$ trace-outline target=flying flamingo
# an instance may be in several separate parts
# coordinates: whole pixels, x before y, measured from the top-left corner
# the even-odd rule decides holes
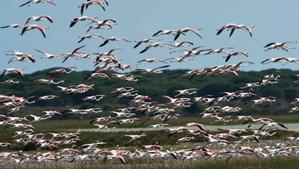
[[[106,0],[87,0],[87,2],[82,3],[80,7],[82,9],[80,10],[81,16],[82,16],[84,12],[84,10],[89,9],[87,8],[92,5],[96,5],[100,6],[105,12],[106,9],[104,5],[104,3],[107,7],[108,5],[108,1]]]
[[[18,75],[23,79],[24,75],[22,70],[21,69],[13,68],[9,68],[7,69],[6,69],[2,72],[1,77],[1,78],[5,75],[7,74],[14,73]]]
[[[29,22],[34,21],[50,21],[48,22],[53,23],[53,18],[50,16],[32,16],[28,18],[25,24],[27,25]]]
[[[46,28],[42,26],[36,25],[28,25],[24,26],[24,27],[21,33],[22,36],[28,31],[36,29],[40,31],[45,39],[46,37]]]
[[[19,7],[22,7],[28,5],[26,6],[30,6],[32,4],[46,3],[50,4],[54,6],[56,6],[56,5],[53,0],[30,0],[25,3],[20,5]]]
[[[185,35],[185,33],[190,32],[194,33],[195,34],[199,37],[202,38],[202,37],[198,31],[202,29],[200,28],[185,28],[178,30],[176,33],[174,40],[175,42],[180,36],[181,35]]]

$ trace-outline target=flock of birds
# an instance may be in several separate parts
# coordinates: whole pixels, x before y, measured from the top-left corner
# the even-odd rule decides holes
[[[280,156],[298,156],[299,152],[298,143],[299,137],[289,137],[273,145],[263,144],[262,139],[274,135],[281,129],[288,129],[285,125],[268,118],[257,118],[250,116],[233,116],[228,114],[240,112],[242,107],[219,106],[231,101],[236,101],[246,98],[254,105],[277,102],[275,97],[259,97],[254,93],[254,89],[260,86],[275,84],[279,82],[279,75],[274,73],[265,76],[255,82],[250,83],[240,86],[240,90],[233,92],[223,92],[222,97],[214,97],[210,95],[197,97],[193,96],[201,89],[195,88],[183,89],[174,91],[174,96],[162,96],[165,100],[160,103],[148,96],[142,95],[132,87],[124,86],[110,92],[117,98],[125,97],[130,100],[127,107],[110,111],[109,116],[104,116],[91,120],[90,124],[100,130],[109,128],[110,125],[130,124],[140,120],[143,125],[152,119],[161,120],[161,123],[151,125],[147,127],[165,129],[171,138],[179,132],[185,136],[175,140],[173,149],[167,149],[158,143],[145,145],[133,151],[124,148],[110,149],[101,148],[106,142],[97,141],[77,147],[75,145],[80,139],[80,132],[50,133],[37,133],[32,123],[50,119],[54,116],[62,115],[62,111],[50,110],[43,111],[41,115],[29,114],[23,117],[10,116],[12,112],[16,112],[23,108],[28,107],[38,101],[47,101],[58,98],[55,94],[28,98],[12,95],[0,94],[0,108],[9,112],[0,115],[0,125],[15,128],[14,142],[0,142],[0,147],[5,150],[15,145],[22,145],[33,144],[42,149],[48,149],[49,151],[26,152],[20,151],[0,151],[0,161],[13,161],[17,163],[59,161],[75,162],[76,161],[105,159],[103,160],[117,159],[125,164],[127,158],[163,158],[168,159],[172,158],[182,160],[208,158],[226,158],[256,156],[260,158]],[[171,63],[192,61],[195,57],[216,54],[223,54],[225,63],[236,57],[249,57],[248,52],[234,50],[234,47],[225,47],[214,49],[201,46],[194,47],[194,42],[188,41],[178,41],[180,37],[192,34],[199,38],[203,38],[200,28],[184,28],[176,30],[159,30],[153,33],[152,37],[137,41],[128,40],[124,37],[105,37],[99,34],[85,34],[79,38],[78,44],[93,38],[103,40],[99,47],[106,46],[116,41],[122,41],[126,43],[135,43],[131,46],[135,49],[143,47],[138,54],[143,54],[155,48],[170,48],[170,54],[180,53],[180,56],[162,59],[148,58],[140,60],[136,65],[124,64],[116,52],[123,49],[115,48],[103,53],[95,52],[88,53],[83,51],[85,44],[64,54],[52,54],[39,49],[34,50],[48,59],[62,58],[62,64],[71,58],[83,59],[90,58],[94,59],[95,68],[86,79],[87,84],[81,84],[69,86],[63,86],[64,80],[58,79],[62,74],[69,74],[77,69],[73,67],[63,67],[52,69],[48,79],[35,79],[37,83],[50,85],[67,94],[78,94],[85,93],[94,89],[94,84],[90,83],[90,79],[104,79],[117,78],[126,81],[138,81],[144,74],[162,72],[164,68],[169,68]],[[223,122],[240,121],[247,125],[246,129],[220,129],[215,133],[206,129],[204,124],[191,122],[179,127],[167,127],[169,119],[175,119],[179,117],[178,110],[199,102],[209,106],[200,114],[200,118],[208,118]],[[112,18],[103,20],[93,17],[84,15],[91,6],[95,6],[104,11],[110,4],[105,0],[87,0],[80,5],[80,16],[73,19],[70,23],[71,28],[82,22],[88,23],[87,33],[104,29],[110,30],[119,23]],[[54,18],[46,16],[30,16],[24,24],[13,24],[0,27],[1,29],[10,28],[21,29],[21,36],[29,36],[30,31],[38,30],[43,37],[47,37],[46,27],[36,24],[42,22],[54,23]],[[243,61],[235,64],[223,65],[207,68],[187,71],[184,76],[189,77],[207,76],[217,74],[232,74],[238,77],[238,70],[242,65],[254,64],[250,61]],[[252,38],[254,26],[229,23],[217,29],[216,36],[229,31],[229,38],[238,30],[246,31]],[[5,54],[11,58],[9,62],[37,62],[36,58],[31,54],[24,53],[16,50],[12,50]],[[22,80],[24,76],[23,70],[19,68],[9,68],[2,71],[1,78],[6,77],[5,81],[0,82],[3,85],[21,83],[7,74],[17,74]],[[271,42],[264,46],[265,51],[276,50],[287,51],[294,48],[289,44],[297,44],[296,40],[286,42]],[[264,60],[261,64],[278,63],[297,63],[299,58],[277,57]],[[101,108],[78,109],[73,108],[63,112],[83,115],[102,112]],[[19,6],[21,7],[45,4],[52,6],[57,6],[53,0],[30,0]],[[198,142],[199,138],[205,140],[201,145],[194,144],[192,148],[178,149],[174,145],[190,142]],[[99,94],[83,98],[81,102],[99,102],[107,96]],[[147,137],[146,133],[142,133],[133,135],[125,135],[128,139],[128,143],[132,143]],[[160,63],[164,65],[148,69],[140,69],[136,67],[145,62],[150,63]],[[299,111],[298,103],[299,97],[293,101],[294,107],[290,109],[290,113]],[[118,71],[134,70],[142,73],[139,77],[129,73],[118,73]],[[164,43],[162,39],[163,35],[173,37],[173,42]],[[145,114],[145,119],[136,115],[141,112]],[[111,75],[105,74],[106,70],[114,70]],[[258,142],[259,146],[251,146],[251,142]],[[191,49],[181,49],[190,47]]]

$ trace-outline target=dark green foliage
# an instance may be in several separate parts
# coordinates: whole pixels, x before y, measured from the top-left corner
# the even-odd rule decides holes
[[[228,104],[232,106],[239,106],[243,109],[241,114],[279,114],[287,112],[289,109],[287,102],[299,96],[299,89],[294,81],[297,80],[295,76],[299,71],[295,71],[283,69],[279,70],[271,69],[258,72],[253,71],[247,72],[239,72],[239,77],[227,74],[206,76],[202,77],[196,77],[192,78],[183,76],[187,70],[167,70],[159,74],[151,73],[145,74],[138,78],[138,82],[129,82],[115,78],[107,79],[97,79],[85,80],[89,72],[85,71],[81,72],[75,72],[68,75],[63,75],[54,80],[63,80],[66,82],[60,86],[66,86],[75,85],[83,83],[88,84],[94,84],[94,90],[88,92],[83,94],[74,94],[72,95],[63,93],[54,85],[37,84],[34,80],[40,78],[49,78],[49,73],[50,69],[36,72],[25,76],[24,80],[19,84],[5,85],[0,85],[0,94],[21,96],[25,97],[34,96],[36,97],[50,94],[59,96],[58,98],[50,101],[38,101],[34,104],[30,105],[25,111],[52,109],[65,110],[72,107],[79,108],[101,107],[104,111],[102,114],[106,114],[110,111],[119,108],[126,107],[130,98],[120,98],[116,95],[111,93],[115,88],[127,86],[133,87],[137,90],[139,94],[151,96],[152,100],[161,103],[168,102],[161,96],[168,95],[172,97],[175,95],[175,90],[189,88],[198,88],[199,92],[194,97],[209,95],[214,97],[223,96],[223,92],[228,92],[240,90],[240,87],[248,83],[259,81],[264,75],[274,73],[280,75],[279,83],[260,87],[254,88],[254,92],[259,96],[272,96],[277,97],[277,103],[275,103],[275,109],[272,108],[273,104],[269,104],[253,107],[249,99],[237,100]],[[201,112],[208,105],[202,105],[195,103],[189,108],[182,109],[179,113],[190,115]],[[84,97],[96,94],[103,94],[107,96],[99,102],[81,101]],[[132,72],[136,77],[141,75],[137,72]],[[107,72],[108,75],[114,72]],[[65,118],[70,118],[70,116],[66,116]]]

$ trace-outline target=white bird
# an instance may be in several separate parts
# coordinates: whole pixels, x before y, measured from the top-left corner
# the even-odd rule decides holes
[[[42,96],[38,97],[38,100],[42,100],[43,101],[48,100],[52,100],[58,97],[59,96],[53,95],[45,95],[47,96]]]
[[[9,25],[8,25],[0,27],[1,29],[6,28],[24,28],[25,26],[26,25],[18,24],[11,24]]]
[[[43,37],[46,38],[46,28],[45,27],[33,24],[31,25],[25,25],[23,29],[22,30],[21,34],[22,36],[27,32],[31,30],[37,29],[38,30],[42,33]]]
[[[166,45],[161,43],[162,42],[155,42],[157,43],[153,43],[147,46],[141,51],[138,53],[140,54],[144,53],[150,49],[153,48],[159,47],[163,47]]]
[[[23,71],[21,69],[13,68],[8,68],[4,70],[3,71],[0,78],[4,78],[2,77],[5,76],[7,74],[11,74],[12,73],[16,74],[22,78],[23,80],[24,75]]]
[[[105,38],[101,36],[100,37],[105,40],[104,41],[103,43],[98,46],[101,47],[102,47],[106,45],[110,42],[115,41],[122,41],[120,40],[127,42],[132,42],[128,40],[123,37],[117,38],[119,37],[115,37]]]
[[[34,21],[50,21],[48,22],[53,23],[53,18],[50,16],[32,16],[28,18],[25,24],[26,26],[29,22]]]
[[[297,63],[299,60],[299,58],[282,57],[274,57],[276,58],[271,58],[263,60],[261,63],[262,64],[275,63],[285,61],[283,62],[293,63]]]
[[[0,82],[0,84],[17,84],[21,82],[17,81],[16,81],[12,79],[7,79],[7,80]]]
[[[272,49],[276,49],[280,50],[278,49],[288,52],[288,49],[292,49],[295,47],[291,48],[286,45],[286,44],[297,43],[297,41],[288,41],[286,42],[272,42],[265,45],[264,48],[266,48],[265,51],[274,50]]]
[[[159,73],[162,71],[159,69],[167,68],[171,66],[169,65],[162,65],[164,66],[155,67],[157,68],[147,69],[135,69],[138,71],[143,71],[143,73]]]
[[[230,53],[226,56],[225,57],[225,62],[228,62],[231,57],[233,56],[237,56],[242,55],[248,57],[248,53],[241,51],[234,51]]]
[[[80,43],[87,39],[95,38],[99,38],[101,36],[97,34],[89,34],[79,37],[81,39],[77,42]]]
[[[225,29],[231,30],[230,31],[229,37],[231,37],[235,30],[240,29],[247,31],[252,38],[252,28],[255,28],[252,26],[242,25],[238,25],[234,23],[229,23],[231,24],[227,24],[223,26],[219,29],[218,30],[216,34],[217,35],[221,34]]]
[[[152,63],[157,62],[155,63],[160,62],[164,63],[166,62],[162,59],[161,59],[148,58],[144,59],[143,59],[137,62],[139,63],[143,62]]]
[[[57,85],[65,82],[64,81],[64,80],[59,81],[55,82],[54,79],[36,79],[35,81],[40,83],[43,84],[50,84],[51,85],[52,84]]]
[[[128,143],[130,143],[135,140],[138,139],[139,139],[146,136],[146,135],[147,134],[143,133],[139,135],[125,135],[126,137],[130,137],[131,138]]]
[[[64,60],[61,62],[64,63],[68,58],[76,56],[76,53],[77,55],[80,50],[81,49],[85,47],[85,45],[78,47],[73,50],[72,52],[65,54]]]
[[[97,127],[97,129],[104,129],[109,127],[107,125],[95,124],[93,125]]]
[[[8,63],[10,63],[16,60],[21,62],[24,61],[28,60],[29,61],[33,63],[37,62],[36,61],[34,57],[32,55],[21,52],[14,50],[12,50],[12,53],[8,53],[4,55],[13,56],[9,61]]]
[[[87,0],[87,2],[82,3],[80,8],[81,8],[80,12],[82,17],[83,14],[85,9],[89,9],[87,8],[92,5],[97,5],[101,7],[104,11],[106,10],[104,4],[108,6],[108,1],[106,0]]]
[[[176,42],[175,40],[175,42],[167,44],[168,45],[175,48],[183,47],[187,45],[190,46],[194,45],[194,43],[189,41]]]
[[[111,18],[110,19],[106,19],[102,21],[100,20],[91,20],[91,23],[95,24],[91,26],[86,30],[88,31],[86,31],[87,33],[93,29],[112,29],[113,25],[116,25],[117,23],[117,21],[115,19]]]
[[[183,28],[179,30],[176,32],[175,38],[174,36],[174,41],[176,41],[180,36],[181,35],[185,35],[185,33],[190,32],[194,33],[195,34],[199,37],[202,38],[202,37],[198,31],[203,29],[199,28]]]
[[[48,53],[38,49],[36,49],[34,50],[42,54],[48,59],[58,58],[62,56],[58,54],[54,54]]]
[[[30,0],[26,2],[25,3],[20,5],[19,7],[22,7],[28,5],[26,6],[30,6],[32,4],[46,3],[51,4],[51,5],[56,6],[56,5],[53,0]]]
[[[103,99],[105,95],[95,95],[91,96],[88,96],[82,99],[85,101],[99,101]]]
[[[160,30],[158,31],[151,36],[154,37],[155,37],[163,35],[176,35],[177,33],[177,31],[175,30]]]
[[[215,53],[219,54],[222,53],[227,53],[227,52],[223,50],[228,49],[233,49],[233,47],[224,47],[222,48],[212,49],[206,53],[204,54],[207,55]]]
[[[73,72],[75,70],[73,69],[77,69],[74,67],[65,67],[61,68],[57,68],[51,71],[50,72],[51,75],[52,73],[51,78],[55,78],[60,75],[65,74],[69,74]]]
[[[187,88],[189,89],[176,90],[175,93],[178,93],[174,96],[177,97],[184,95],[191,95],[196,94],[199,89],[195,88]]]
[[[78,23],[76,22],[83,21],[89,21],[87,20],[94,22],[92,21],[96,22],[96,18],[98,17],[81,16],[79,17],[77,17],[72,20],[70,25],[68,26],[71,27],[72,27]]]

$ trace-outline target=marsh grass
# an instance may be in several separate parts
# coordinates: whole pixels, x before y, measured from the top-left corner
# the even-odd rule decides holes
[[[224,159],[196,160],[189,161],[171,160],[161,160],[135,159],[127,160],[128,164],[122,164],[118,161],[112,160],[104,162],[103,161],[95,162],[83,162],[67,163],[63,162],[57,163],[53,162],[37,164],[33,163],[23,164],[18,164],[7,162],[0,163],[0,168],[3,169],[299,169],[299,157],[277,157],[275,158],[264,159],[242,158],[237,158],[228,160]]]
[[[181,138],[188,135],[181,133],[177,133],[170,136],[168,132],[163,130],[161,131],[146,131],[146,136],[140,139],[135,140],[129,143],[130,138],[125,135],[134,134],[141,134],[143,131],[133,132],[109,132],[111,133],[105,132],[80,132],[80,140],[76,144],[78,147],[84,144],[89,143],[93,143],[97,141],[102,141],[107,144],[101,146],[104,148],[123,147],[131,147],[140,148],[144,145],[149,144],[153,144],[157,143],[163,146],[176,147],[174,144],[178,138]],[[263,138],[264,142],[266,140],[277,142],[276,140],[282,140],[288,137],[298,135],[298,133],[290,131],[277,131],[274,136],[268,137]],[[0,128],[0,132],[2,136],[0,137],[0,141],[4,141],[13,142],[14,129],[9,128]],[[51,127],[39,128],[38,132],[44,133],[46,134],[50,132],[75,132],[67,129],[62,129],[56,126],[51,129]],[[13,146],[11,149],[16,150],[20,149],[25,151],[36,150],[36,146],[22,146]],[[196,141],[187,144],[196,145],[201,145],[206,143],[202,135],[196,135]],[[211,134],[215,134],[215,132],[210,132]],[[187,145],[183,143],[179,145]]]

